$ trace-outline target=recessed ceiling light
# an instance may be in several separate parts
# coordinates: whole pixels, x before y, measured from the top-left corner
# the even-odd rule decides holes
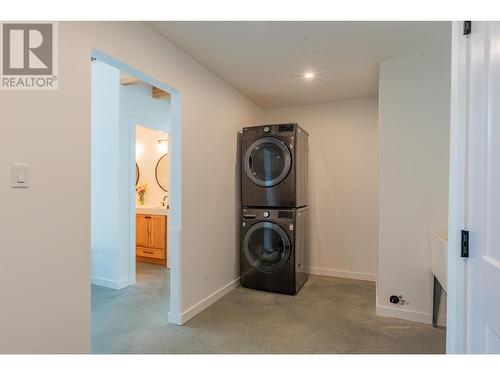
[[[315,77],[315,74],[311,72],[307,72],[304,74],[304,78],[309,79],[311,79]]]

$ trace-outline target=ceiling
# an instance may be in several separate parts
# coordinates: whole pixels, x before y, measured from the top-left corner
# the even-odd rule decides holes
[[[444,52],[449,53],[451,42],[451,24],[447,22],[247,22],[147,22],[151,27],[208,68],[262,108],[299,105],[377,95],[378,89],[378,64],[386,60]],[[303,76],[306,71],[315,72],[315,78],[306,81]]]

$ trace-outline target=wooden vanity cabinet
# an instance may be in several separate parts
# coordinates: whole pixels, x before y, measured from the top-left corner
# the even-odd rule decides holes
[[[136,214],[136,257],[137,261],[165,265],[167,265],[167,239],[166,235],[167,221],[167,216],[160,215]]]

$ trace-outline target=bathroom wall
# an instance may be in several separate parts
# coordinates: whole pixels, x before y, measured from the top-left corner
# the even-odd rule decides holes
[[[311,253],[308,268],[311,273],[332,276],[375,281],[377,264],[377,179],[378,105],[376,97],[317,104],[270,109],[265,111],[265,119],[267,123],[288,122],[297,122],[309,133],[310,169],[311,244]]]
[[[429,250],[430,230],[446,231],[448,211],[448,180],[450,105],[450,54],[441,54],[384,62],[380,64],[379,104],[379,220],[378,245],[377,314],[430,323],[432,315],[432,279]],[[402,295],[407,304],[396,305],[389,303],[389,296]]]
[[[237,132],[243,125],[260,123],[263,111],[229,85],[141,22],[59,22],[59,89],[51,91],[18,91],[0,90],[0,102],[5,104],[2,109],[2,129],[6,137],[0,137],[0,192],[2,207],[0,211],[0,241],[3,250],[0,265],[0,294],[2,298],[0,313],[0,353],[86,353],[90,351],[91,324],[90,318],[91,174],[91,50],[96,48],[179,90],[182,96],[182,222],[175,224],[181,246],[181,300],[183,313],[213,300],[213,295],[232,287],[238,277],[235,215],[237,204],[235,173],[236,167]],[[30,165],[31,188],[26,189],[11,189],[11,162],[24,162]],[[208,214],[217,213],[216,219]],[[109,154],[102,159],[115,157]]]
[[[166,195],[165,203],[168,204],[168,193],[161,189],[157,182],[155,173],[158,160],[165,154],[165,147],[168,147],[168,142],[163,142],[159,145],[158,140],[168,138],[168,134],[141,126],[136,126],[136,161],[140,171],[138,184],[148,183],[148,187],[144,199],[144,205],[159,206]],[[169,153],[165,158],[167,166],[169,162]],[[165,173],[169,174],[168,166]],[[167,192],[168,190],[168,182],[167,184]]]

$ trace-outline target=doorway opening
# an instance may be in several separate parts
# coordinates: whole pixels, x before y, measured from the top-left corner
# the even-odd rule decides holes
[[[146,126],[144,122],[140,125],[136,125],[136,151],[135,155],[136,181],[135,189],[136,193],[136,210],[135,214],[136,224],[136,261],[168,267],[168,253],[167,240],[168,216],[169,205],[168,200],[169,170],[169,162],[168,145],[170,132],[166,132],[168,123],[162,131]]]
[[[93,50],[91,61],[92,80],[91,195],[91,265],[92,299],[92,332],[94,345],[94,336],[106,335],[105,327],[113,320],[119,322],[120,318],[115,315],[120,312],[124,328],[137,312],[137,306],[144,306],[145,297],[140,293],[151,289],[154,284],[158,292],[153,308],[159,318],[157,324],[180,323],[180,268],[181,194],[180,93],[171,87],[97,50]],[[105,304],[121,296],[122,308],[118,310],[115,303]],[[127,305],[131,308],[127,316]]]

